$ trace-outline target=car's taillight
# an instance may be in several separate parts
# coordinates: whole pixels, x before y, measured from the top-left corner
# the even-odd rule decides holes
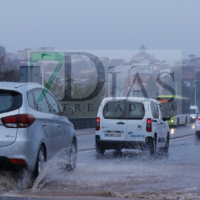
[[[13,164],[17,164],[24,165],[27,163],[22,159],[10,159],[10,160]]]
[[[13,115],[5,117],[2,117],[1,120],[4,126],[8,128],[26,128],[32,125],[35,119],[35,117],[33,115],[29,114],[16,114],[18,115]]]
[[[146,125],[146,130],[147,132],[151,132],[152,130],[152,122],[151,118],[147,118]]]
[[[98,116],[96,119],[96,131],[100,130],[100,118]]]
[[[200,118],[195,119],[198,121],[200,121]]]

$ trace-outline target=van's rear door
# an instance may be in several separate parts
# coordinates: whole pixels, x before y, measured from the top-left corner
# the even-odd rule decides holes
[[[126,101],[114,100],[107,102],[104,106],[101,119],[101,140],[120,141],[126,141],[127,125],[127,116]]]
[[[129,102],[128,108],[128,113],[127,130],[127,141],[145,141],[146,123],[146,119],[144,119],[145,111],[145,109],[143,103],[139,102]]]

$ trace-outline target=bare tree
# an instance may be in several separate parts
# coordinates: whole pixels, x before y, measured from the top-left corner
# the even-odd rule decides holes
[[[0,81],[18,81],[19,79],[19,72],[13,64],[8,60],[6,60],[5,55],[0,53]]]

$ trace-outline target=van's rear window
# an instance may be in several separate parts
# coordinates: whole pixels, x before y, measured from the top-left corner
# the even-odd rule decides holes
[[[4,90],[0,89],[0,113],[3,113],[12,111],[20,108],[22,104],[22,94],[19,93],[15,91],[9,90]]]
[[[112,101],[107,103],[106,103],[103,110],[103,115],[105,119],[143,119],[145,113],[144,109],[144,105],[142,103],[134,102],[124,102],[116,101]]]

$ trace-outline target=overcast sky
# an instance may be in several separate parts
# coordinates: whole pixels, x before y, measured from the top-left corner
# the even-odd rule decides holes
[[[7,52],[17,53],[18,50],[22,50],[26,48],[31,48],[35,49],[39,47],[54,47],[58,50],[92,49],[101,50],[135,50],[140,48],[143,43],[147,49],[156,50],[182,50],[184,59],[189,54],[200,56],[200,0],[0,0],[0,44],[5,47]]]

